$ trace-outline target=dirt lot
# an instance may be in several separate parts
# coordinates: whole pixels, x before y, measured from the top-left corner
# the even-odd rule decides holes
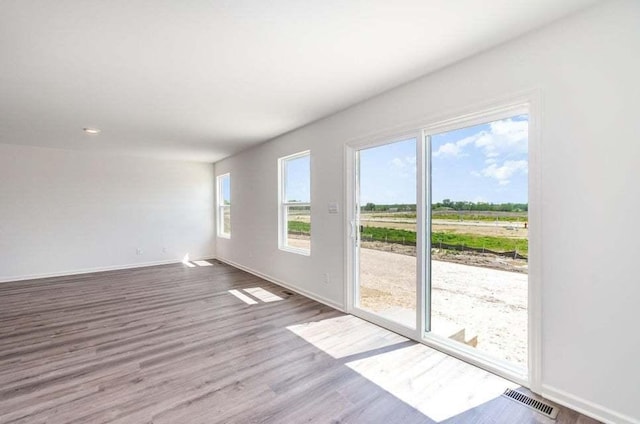
[[[466,221],[452,220],[436,219],[432,221],[433,232],[449,232],[465,234],[473,234],[521,239],[528,237],[528,231],[523,222]],[[368,226],[380,228],[400,229],[412,231],[416,232],[416,220],[409,218],[379,217],[368,214],[362,214],[360,223],[364,226]],[[310,222],[310,217],[307,215],[292,215],[289,219],[304,222]]]
[[[435,260],[432,263],[432,329],[434,333],[449,337],[451,332],[464,328],[467,339],[478,336],[477,348],[500,358],[522,364],[526,362],[527,294],[527,276],[523,274]],[[361,253],[361,306],[399,321],[414,320],[416,299],[415,288],[416,258],[408,255],[362,248]]]
[[[528,261],[521,259],[516,259],[488,254],[454,251],[442,249],[432,249],[432,256],[433,260],[443,261],[482,267],[513,272],[527,273],[528,269]],[[363,248],[395,253],[411,256],[416,256],[416,247],[392,243],[376,242],[368,242],[364,241],[360,243]]]
[[[528,238],[528,229],[524,229],[524,224],[520,222],[510,223],[499,222],[499,223],[485,221],[481,222],[455,221],[453,220],[434,220],[432,223],[434,232],[451,232],[465,234],[476,234],[486,236],[495,236],[519,239]],[[361,225],[382,228],[402,229],[412,231],[416,231],[416,225],[415,220],[385,219],[373,218],[375,219],[362,219]]]

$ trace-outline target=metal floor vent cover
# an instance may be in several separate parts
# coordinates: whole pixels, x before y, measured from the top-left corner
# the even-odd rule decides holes
[[[559,410],[555,407],[547,403],[539,401],[525,394],[511,389],[507,389],[504,393],[503,396],[507,397],[542,414],[550,418],[555,420],[558,414]]]

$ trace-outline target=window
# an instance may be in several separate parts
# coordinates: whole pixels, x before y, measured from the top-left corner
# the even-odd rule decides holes
[[[230,238],[231,234],[231,207],[230,184],[230,174],[229,173],[217,176],[217,233],[219,237]]]
[[[310,152],[306,151],[278,159],[279,171],[279,248],[296,253],[309,255],[311,247],[311,217],[310,212],[311,208],[310,189]]]

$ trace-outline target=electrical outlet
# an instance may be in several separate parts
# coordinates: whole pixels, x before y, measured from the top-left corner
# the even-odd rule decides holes
[[[143,250],[139,248],[136,249],[136,253],[137,255],[141,255],[143,254]]]
[[[325,273],[324,276],[324,283],[326,284],[330,284],[330,277],[329,273]]]
[[[162,253],[166,253],[167,252],[167,248],[166,247],[162,247]]]

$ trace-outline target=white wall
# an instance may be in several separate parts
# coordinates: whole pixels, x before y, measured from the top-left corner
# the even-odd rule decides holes
[[[640,228],[633,222],[640,208],[640,89],[640,1],[607,2],[519,39],[398,88],[342,112],[216,164],[216,173],[232,172],[232,239],[217,241],[217,256],[285,283],[334,304],[344,305],[344,209],[340,215],[328,215],[325,205],[332,200],[344,204],[343,150],[345,141],[420,118],[429,119],[492,99],[535,88],[542,92],[541,161],[543,300],[543,340],[542,375],[543,394],[610,422],[640,422],[640,343],[638,333],[640,290],[637,263],[640,257]],[[309,258],[277,250],[277,157],[310,148],[312,156],[312,254]],[[330,273],[331,283],[323,283],[323,273]]]
[[[91,153],[0,144],[0,281],[59,274],[180,260],[188,253],[193,258],[214,256],[213,215],[214,211],[213,168],[212,164],[105,156]],[[135,253],[138,248],[143,250],[142,256]]]

